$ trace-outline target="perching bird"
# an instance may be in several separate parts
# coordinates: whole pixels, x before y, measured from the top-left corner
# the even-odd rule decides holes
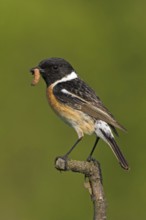
[[[77,131],[78,139],[71,148],[64,156],[65,159],[80,141],[83,137],[85,133],[86,134],[90,135],[94,133],[96,134],[96,140],[94,145],[89,155],[88,160],[90,160],[98,142],[100,138],[109,145],[120,164],[122,168],[128,170],[129,168],[128,164],[124,157],[115,140],[112,131],[117,134],[116,127],[124,131],[126,129],[117,122],[113,116],[109,111],[103,104],[99,97],[95,93],[84,81],[80,79],[76,72],[69,62],[61,58],[50,58],[42,61],[36,67],[31,69],[32,74],[34,74],[34,78],[33,85],[37,84],[39,80],[40,74],[45,81],[47,88],[47,98],[50,105],[57,115],[61,117],[65,122],[75,129],[76,133]]]

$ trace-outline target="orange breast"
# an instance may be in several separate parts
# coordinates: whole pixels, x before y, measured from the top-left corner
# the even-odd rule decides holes
[[[80,130],[80,133],[82,130],[82,133],[91,134],[94,132],[94,121],[91,117],[80,111],[72,108],[64,104],[59,102],[55,97],[53,93],[52,87],[51,85],[48,89],[47,87],[47,97],[50,105],[57,115],[61,117],[66,123],[73,127],[76,131]]]

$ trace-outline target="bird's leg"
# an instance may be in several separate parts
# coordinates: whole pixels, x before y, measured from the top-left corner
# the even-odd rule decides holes
[[[91,161],[92,159],[92,155],[95,149],[100,138],[98,137],[96,137],[96,140],[92,149],[88,157],[87,156],[87,161]]]
[[[84,136],[79,137],[78,139],[70,149],[64,156],[60,156],[56,157],[55,162],[56,165],[56,161],[61,158],[64,162],[63,164],[64,170],[67,170],[67,164],[68,156],[73,150],[76,146],[81,140],[83,137]]]
[[[65,160],[67,158],[70,153],[71,153],[78,143],[82,140],[83,136],[79,138],[78,139],[70,149],[63,157]]]

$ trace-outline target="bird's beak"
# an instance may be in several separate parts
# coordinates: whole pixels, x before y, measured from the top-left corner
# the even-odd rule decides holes
[[[36,69],[40,70],[39,69],[38,67],[34,67],[30,69],[31,74],[34,75]]]

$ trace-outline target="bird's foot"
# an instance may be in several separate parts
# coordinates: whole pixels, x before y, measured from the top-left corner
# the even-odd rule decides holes
[[[90,155],[89,155],[86,160],[88,161],[86,162],[93,162],[94,164],[98,164],[99,167],[100,165],[99,161],[98,161]]]
[[[89,155],[87,159],[88,162],[93,162],[95,166],[97,166],[99,170],[99,172],[101,183],[103,182],[102,176],[101,167],[99,161],[98,161],[90,155]]]
[[[89,155],[86,160],[86,161],[91,162],[91,161],[94,162],[97,160],[95,159],[90,155]]]

